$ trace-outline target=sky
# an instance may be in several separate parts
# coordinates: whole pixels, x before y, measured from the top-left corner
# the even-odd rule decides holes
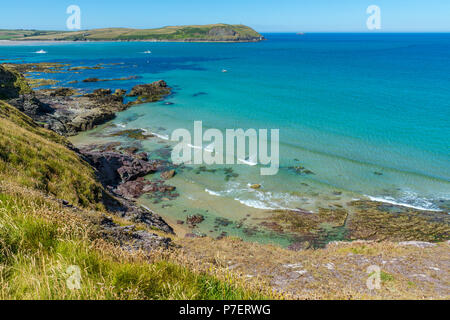
[[[81,10],[81,29],[109,27],[149,28],[173,25],[220,23],[245,24],[260,32],[373,32],[366,27],[366,22],[370,15],[365,12],[370,5],[377,5],[381,11],[381,32],[450,32],[450,0],[304,0],[157,0],[68,0],[24,0],[18,1],[0,0],[0,29],[22,29],[67,30],[66,21],[69,16],[65,11],[69,5],[78,5]]]

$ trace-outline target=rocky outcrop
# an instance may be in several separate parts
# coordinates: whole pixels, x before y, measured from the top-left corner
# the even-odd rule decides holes
[[[135,225],[124,226],[120,226],[115,223],[111,217],[103,217],[100,223],[102,228],[101,232],[103,237],[118,244],[125,249],[132,251],[141,250],[148,252],[160,248],[168,248],[171,241],[171,238],[162,237],[144,230],[137,230]]]
[[[191,226],[194,227],[198,224],[202,223],[205,219],[203,215],[199,214],[194,214],[196,215],[188,215],[186,218],[186,223]]]
[[[74,89],[65,87],[32,91],[26,80],[20,72],[27,72],[39,70],[40,65],[32,66],[18,65],[0,65],[0,99],[4,99],[21,111],[46,128],[65,136],[70,136],[82,131],[90,130],[97,126],[113,119],[116,113],[138,103],[158,101],[171,91],[164,80],[160,80],[153,83],[134,86],[129,96],[138,97],[135,101],[128,103],[123,103],[126,90],[118,89],[113,93],[110,89],[98,89],[82,96]],[[49,72],[55,71],[48,66],[44,71]]]
[[[159,100],[171,93],[171,89],[167,85],[167,84],[164,80],[160,80],[154,82],[150,84],[138,85],[132,88],[131,92],[127,95],[130,97],[138,97],[134,103],[141,103],[154,102]]]
[[[122,103],[123,97],[112,94],[77,96],[71,96],[71,89],[65,88],[58,88],[60,89],[36,91],[28,94],[19,95],[18,97],[8,100],[9,103],[17,108],[45,127],[65,136],[73,135],[79,132],[89,130],[114,118],[116,112],[126,109],[126,105]]]
[[[9,104],[15,107],[20,111],[26,114],[32,118],[36,121],[44,121],[47,117],[55,112],[55,110],[47,104],[41,101],[32,94],[25,95],[21,95],[16,98],[8,100]]]
[[[170,179],[175,176],[176,173],[175,170],[172,169],[172,170],[165,171],[160,174],[161,178],[166,180]]]
[[[174,193],[175,187],[167,185],[161,180],[151,181],[144,178],[146,175],[161,171],[167,171],[170,164],[162,160],[149,160],[146,153],[139,153],[135,154],[131,153],[124,154],[116,151],[98,151],[87,148],[78,151],[97,171],[98,178],[105,188],[115,195],[110,200],[105,202],[105,204],[109,210],[126,219],[138,223],[142,223],[159,229],[169,233],[173,233],[172,228],[164,222],[162,218],[147,208],[137,207],[133,201],[144,194],[149,193],[162,197],[167,197],[172,198],[176,196]]]
[[[149,161],[146,153],[132,154],[125,154],[113,151],[108,152],[94,151],[87,149],[81,149],[80,151],[98,171],[100,180],[103,184],[115,188],[120,184],[135,180],[139,178],[162,169],[165,165],[162,161],[156,160]]]
[[[237,32],[229,28],[223,27],[215,27],[211,29],[210,29],[208,33],[208,35],[216,38],[218,37],[231,36],[233,37],[237,35]]]
[[[163,180],[157,180],[151,181],[144,178],[144,176],[157,172],[164,172],[171,171],[172,166],[169,162],[162,160],[149,160],[146,153],[131,154],[126,152],[126,154],[114,151],[98,151],[86,149],[79,151],[97,170],[99,180],[106,188],[115,194],[129,200],[134,200],[147,193],[153,194],[156,198],[173,198],[177,196],[174,192],[176,188],[174,186],[166,185]]]

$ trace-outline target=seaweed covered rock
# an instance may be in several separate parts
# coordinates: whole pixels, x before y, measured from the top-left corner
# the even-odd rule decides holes
[[[167,84],[164,80],[160,80],[154,82],[150,84],[138,85],[134,86],[131,91],[128,95],[130,97],[137,97],[139,98],[133,103],[153,102],[157,101],[161,99],[165,96],[171,93],[171,89],[167,85]]]
[[[76,94],[78,92],[72,88],[62,87],[60,88],[55,89],[50,92],[50,96],[54,97],[59,96],[71,96]]]

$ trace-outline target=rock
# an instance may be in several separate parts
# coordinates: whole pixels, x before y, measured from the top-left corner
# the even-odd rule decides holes
[[[224,239],[227,235],[227,232],[223,231],[224,232],[220,232],[222,233],[217,237],[215,238],[218,240]]]
[[[102,97],[106,96],[111,95],[112,92],[111,89],[97,89],[93,91],[92,95],[94,96],[98,96]]]
[[[214,27],[210,29],[208,33],[209,35],[215,37],[232,36],[236,36],[237,34],[238,33],[229,28],[223,27]]]
[[[154,82],[150,84],[138,85],[132,88],[132,89],[128,95],[130,97],[138,97],[138,101],[131,103],[134,104],[136,103],[151,102],[157,101],[169,94],[170,94],[171,90],[167,85],[167,84],[164,80],[160,80]]]
[[[127,147],[120,149],[129,154],[136,154],[136,153],[139,149],[139,148],[132,146],[128,147]]]
[[[123,89],[116,89],[114,93],[114,95],[115,95],[123,97],[126,93],[127,91]]]
[[[437,244],[428,242],[420,241],[405,241],[397,243],[401,246],[414,246],[420,248],[426,248],[433,247],[437,246]]]
[[[310,243],[306,241],[298,241],[300,242],[295,242],[290,245],[287,247],[289,250],[296,251],[300,251],[308,249],[310,247]]]
[[[194,226],[204,221],[204,216],[200,214],[194,214],[196,215],[191,215],[187,216],[186,221],[187,224],[193,226]]]
[[[200,236],[195,235],[197,234],[191,233],[186,233],[185,236],[185,238],[197,238]]]
[[[250,187],[250,188],[255,189],[260,189],[261,187],[261,185],[259,184],[252,184]]]
[[[101,80],[97,78],[86,78],[88,79],[84,79],[83,82],[87,83],[94,82],[98,82]]]
[[[6,64],[0,65],[0,99],[12,99],[11,104],[32,118],[36,122],[43,123],[44,127],[65,136],[74,135],[81,131],[89,130],[114,118],[116,112],[122,111],[137,103],[157,101],[172,91],[162,79],[153,83],[136,86],[132,92],[132,96],[138,96],[138,100],[131,103],[124,104],[124,97],[127,90],[117,89],[113,94],[111,89],[97,89],[90,93],[80,96],[76,96],[77,91],[71,88],[46,89],[33,91],[21,72],[44,72],[53,73],[65,66],[61,64],[43,63],[39,64]],[[97,78],[87,78],[84,82],[106,81]],[[123,79],[133,79],[136,77],[128,77]],[[121,79],[106,79],[109,80],[123,80]]]
[[[142,195],[151,190],[146,191],[144,188],[151,183],[143,178],[139,178],[139,179],[131,181],[126,182],[119,185],[114,191],[115,192],[125,198],[131,200],[139,198]]]
[[[307,274],[307,270],[295,270],[297,271],[293,271],[301,276]]]
[[[330,263],[325,264],[324,266],[329,270],[333,270],[335,269],[335,265],[334,264],[330,262]]]
[[[50,96],[56,97],[57,96],[71,96],[76,94],[76,90],[75,90],[71,88],[61,87],[63,88],[58,88],[54,90],[50,93]]]
[[[37,98],[36,98],[34,94],[28,94],[22,95],[14,99],[8,101],[8,103],[15,107],[20,111],[24,113],[36,121],[42,121],[50,117],[55,111],[55,110],[47,104],[42,102]]]
[[[97,169],[102,182],[107,185],[115,187],[121,183],[136,179],[157,171],[159,167],[163,165],[161,161],[156,160],[152,161],[148,161],[146,153],[132,154],[123,154],[119,152],[105,152],[93,151],[82,149],[80,151],[91,163]]]
[[[76,93],[73,89],[66,88],[53,89],[37,90],[32,93],[20,96],[8,102],[38,122],[43,123],[45,127],[54,131],[62,135],[69,136],[81,131],[89,130],[114,118],[116,112],[126,109],[126,105],[122,103],[124,98],[109,94],[111,90],[105,89],[100,89],[94,93],[89,94],[82,96],[71,96]]]
[[[175,174],[175,170],[172,169],[172,170],[162,172],[160,176],[162,176],[160,177],[166,180],[171,179]]]
[[[156,167],[153,163],[139,159],[134,159],[131,161],[126,161],[122,162],[122,166],[117,171],[121,179],[125,182],[136,179],[145,175],[156,172]]]
[[[111,120],[115,118],[115,112],[111,110],[92,109],[86,112],[77,116],[70,121],[67,125],[67,129],[68,133],[73,134],[77,132],[85,131],[90,130],[99,125]]]
[[[295,263],[293,264],[283,264],[282,266],[286,268],[297,269],[297,268],[301,268],[303,267],[302,263]]]
[[[111,133],[109,136],[123,136],[131,139],[140,140],[145,140],[154,137],[154,136],[150,134],[146,134],[146,132],[144,130],[140,129],[126,129],[128,130],[123,130]]]
[[[171,239],[159,236],[155,234],[142,230],[135,231],[135,226],[118,226],[110,217],[104,217],[100,223],[102,230],[103,236],[108,239],[119,243],[124,248],[131,251],[142,250],[148,252],[160,248],[168,249]]]
[[[147,193],[158,200],[165,197],[169,200],[177,196],[174,192],[176,188],[174,186],[166,185],[162,180],[150,181],[144,178],[144,176],[160,171],[164,171],[168,163],[162,160],[153,160],[149,161],[146,153],[130,154],[123,154],[119,152],[111,151],[93,151],[88,148],[79,151],[97,170],[98,177],[101,183],[107,188],[126,199],[133,200]]]

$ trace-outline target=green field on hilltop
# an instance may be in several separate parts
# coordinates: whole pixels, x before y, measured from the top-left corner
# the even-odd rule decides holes
[[[5,40],[23,40],[50,41],[123,41],[144,40],[167,41],[258,41],[262,39],[261,35],[251,28],[244,25],[211,24],[209,25],[171,26],[153,29],[110,28],[97,29],[77,31],[49,31],[27,30],[0,30],[0,39]]]

